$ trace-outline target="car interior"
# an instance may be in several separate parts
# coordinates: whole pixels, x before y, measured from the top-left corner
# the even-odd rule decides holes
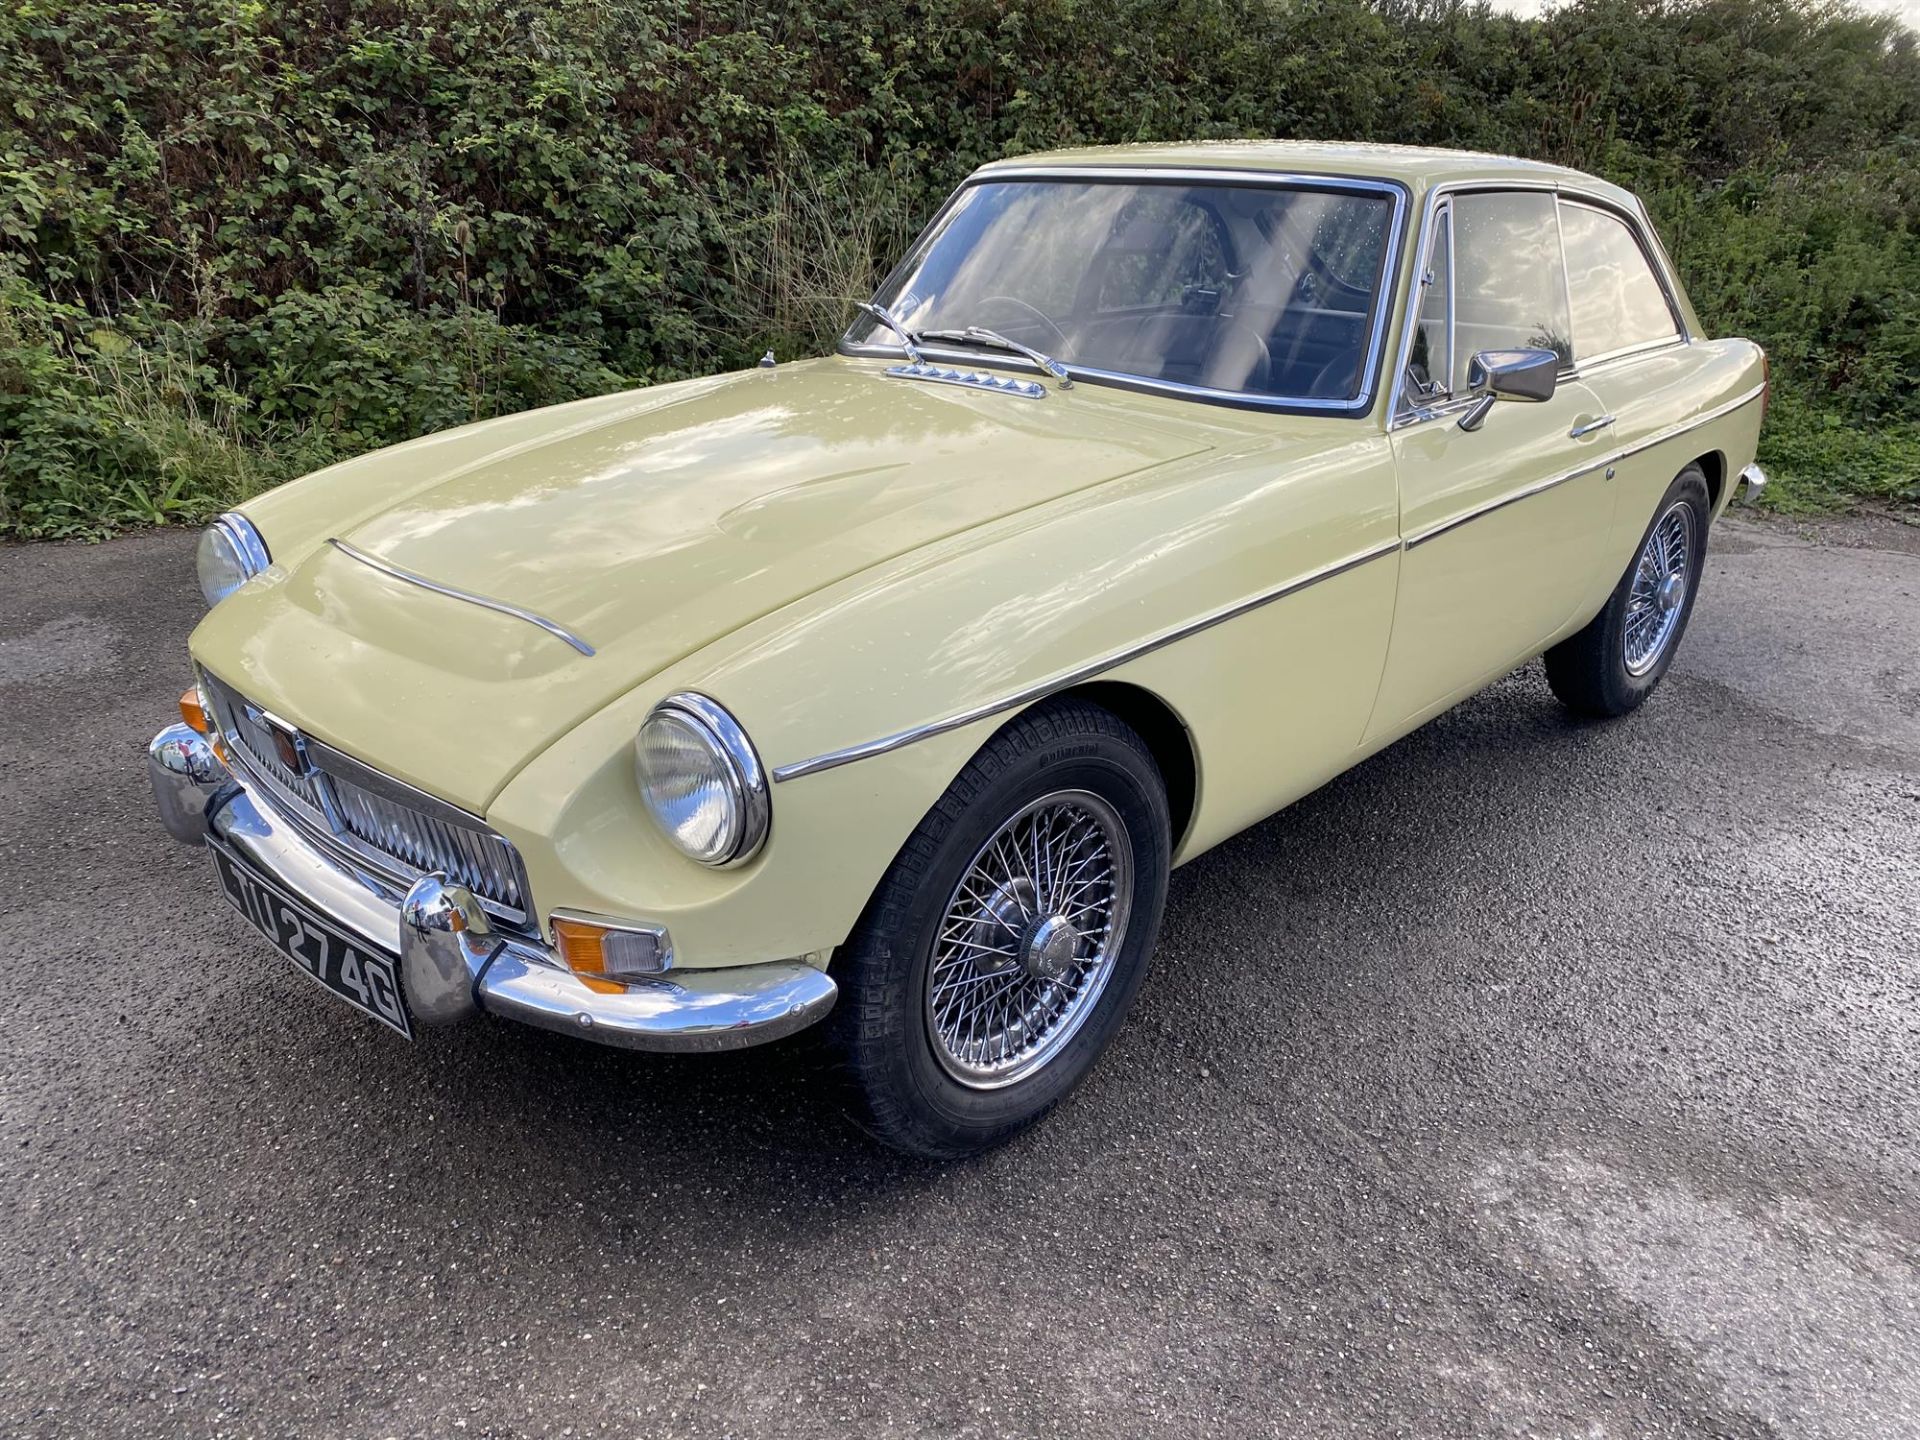
[[[1336,401],[1358,397],[1393,213],[1386,195],[1275,186],[1161,183],[1125,185],[1051,183],[978,187],[1028,193],[978,202],[955,216],[948,239],[905,284],[897,305],[918,330],[973,324],[987,327],[1078,367],[1248,396]],[[1090,231],[1098,237],[1090,248],[1080,238]]]

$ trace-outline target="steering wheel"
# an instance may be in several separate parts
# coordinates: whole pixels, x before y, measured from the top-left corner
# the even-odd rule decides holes
[[[1062,351],[1070,348],[1068,337],[1056,322],[1032,304],[1014,296],[1002,294],[983,297],[979,305],[984,309],[1000,303],[1016,307],[1044,325],[1058,341],[1056,348]]]
[[[1221,387],[1254,394],[1263,393],[1270,388],[1273,370],[1272,352],[1267,342],[1251,325],[1235,317],[1221,316],[1223,334],[1220,342],[1213,347],[1216,356],[1230,343],[1237,343],[1241,349],[1252,353],[1254,361],[1237,385]]]
[[[1361,358],[1352,354],[1335,354],[1316,374],[1308,392],[1309,398],[1330,398],[1343,399],[1349,397],[1360,368]]]

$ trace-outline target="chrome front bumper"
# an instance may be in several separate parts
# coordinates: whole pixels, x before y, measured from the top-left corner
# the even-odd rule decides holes
[[[1762,468],[1756,463],[1745,466],[1738,476],[1740,487],[1738,494],[1740,499],[1749,504],[1756,503],[1768,484],[1768,477]]]
[[[604,994],[586,985],[542,942],[497,933],[469,891],[430,875],[399,895],[378,878],[349,869],[314,846],[258,796],[237,783],[203,737],[181,723],[161,731],[148,746],[149,775],[162,821],[175,839],[198,846],[212,834],[254,867],[369,945],[399,958],[402,989],[416,1024],[449,1025],[482,1012],[624,1048],[679,1052],[739,1049],[786,1036],[822,1018],[832,1008],[838,988],[827,974],[797,959],[707,971],[681,969]]]

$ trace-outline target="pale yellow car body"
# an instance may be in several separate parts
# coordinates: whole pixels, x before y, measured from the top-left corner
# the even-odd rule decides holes
[[[900,847],[972,754],[1024,704],[1084,683],[1144,718],[1172,783],[1177,863],[1260,821],[1586,624],[1618,582],[1675,473],[1700,460],[1720,513],[1756,451],[1764,361],[1749,342],[1707,340],[1677,286],[1684,340],[1565,377],[1551,406],[1496,405],[1481,430],[1462,431],[1451,414],[1390,425],[1424,218],[1445,186],[1559,187],[1644,217],[1633,196],[1588,176],[1519,161],[1427,150],[1248,143],[1071,151],[1015,164],[1365,175],[1405,186],[1405,220],[1372,412],[1356,418],[1273,413],[1083,382],[1036,400],[888,376],[889,359],[844,354],[589,400],[438,434],[316,473],[243,506],[271,549],[273,566],[209,613],[190,642],[199,665],[312,736],[482,817],[518,847],[540,915],[569,909],[670,927],[679,967],[709,969],[798,956],[825,968]],[[679,690],[707,694],[737,716],[773,779],[769,841],[746,865],[713,870],[682,856],[649,820],[634,780],[633,738],[655,702]],[[396,581],[328,543],[332,538],[445,584],[514,600],[591,642],[586,656],[526,622]],[[1605,412],[1615,423],[1576,442],[1568,428]]]

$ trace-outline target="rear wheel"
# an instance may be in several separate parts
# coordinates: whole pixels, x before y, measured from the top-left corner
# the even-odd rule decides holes
[[[1546,674],[1553,692],[1576,713],[1607,717],[1620,716],[1642,703],[1671,665],[1691,613],[1705,561],[1709,501],[1705,478],[1697,465],[1690,465],[1675,478],[1660,503],[1633,560],[1601,612],[1585,628],[1545,653]]]
[[[855,1122],[894,1148],[939,1159],[966,1155],[1001,1143],[1046,1112],[1079,1081],[1119,1028],[1144,975],[1164,903],[1171,852],[1165,789],[1145,743],[1110,712],[1082,701],[1044,705],[1009,724],[967,765],[903,847],[832,968],[843,992],[827,1034],[847,1074]]]

